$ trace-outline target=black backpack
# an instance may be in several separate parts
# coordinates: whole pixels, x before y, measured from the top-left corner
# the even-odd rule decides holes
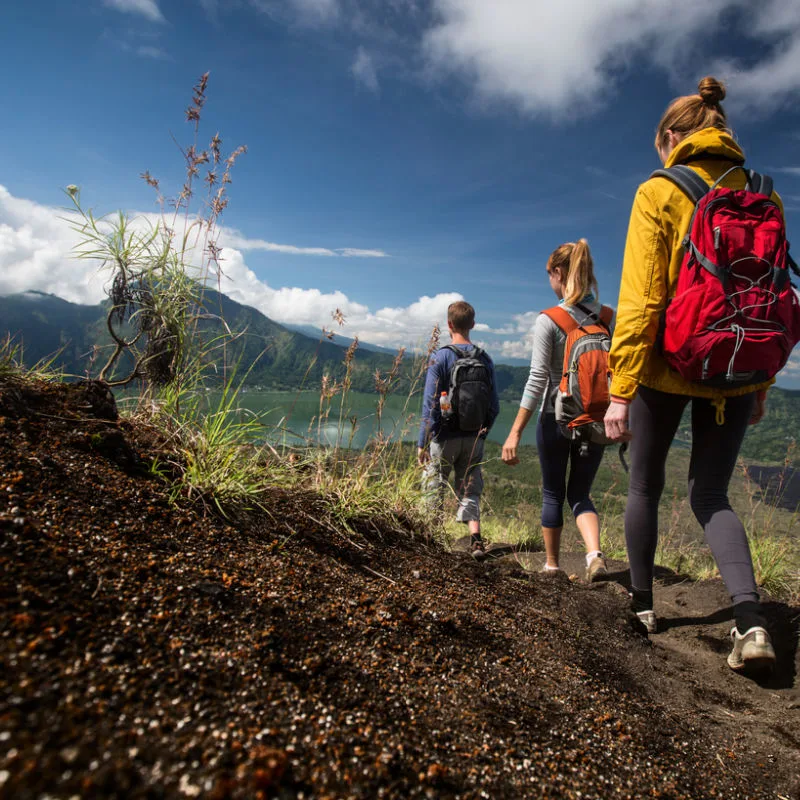
[[[481,358],[485,353],[476,345],[469,353],[451,344],[442,349],[450,349],[457,357],[450,371],[448,398],[450,405],[450,411],[442,414],[443,421],[449,430],[467,433],[476,433],[489,426],[492,386],[490,370],[486,362]]]

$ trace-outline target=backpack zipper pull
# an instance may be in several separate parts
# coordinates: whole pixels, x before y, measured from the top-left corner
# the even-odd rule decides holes
[[[720,248],[721,230],[719,226],[713,228],[714,234],[714,249],[718,251]]]

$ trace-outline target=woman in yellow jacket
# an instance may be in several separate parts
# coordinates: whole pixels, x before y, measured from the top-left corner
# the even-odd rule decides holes
[[[701,525],[732,600],[736,624],[731,633],[734,648],[727,661],[733,670],[771,668],[775,658],[759,600],[748,543],[743,526],[729,505],[727,491],[746,429],[763,417],[767,384],[742,389],[720,390],[686,381],[668,366],[655,345],[660,320],[669,300],[675,293],[683,255],[682,241],[688,229],[695,203],[668,178],[654,176],[639,187],[634,201],[626,244],[615,332],[610,353],[612,401],[605,419],[607,436],[617,441],[631,441],[631,476],[625,515],[625,534],[631,572],[633,607],[649,632],[656,630],[652,588],[658,531],[658,504],[664,487],[666,458],[684,410],[691,401],[692,449],[689,471],[689,493],[692,510]],[[721,103],[726,90],[715,78],[702,79],[698,94],[678,98],[669,105],[657,129],[655,147],[665,167],[687,164],[711,185],[734,165],[744,164],[744,154],[731,135]],[[744,171],[736,169],[722,184],[735,190],[745,187]]]

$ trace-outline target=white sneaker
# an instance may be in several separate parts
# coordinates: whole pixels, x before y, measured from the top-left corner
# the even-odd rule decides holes
[[[606,562],[602,555],[602,554],[591,559],[586,569],[586,580],[590,583],[600,580],[605,580],[608,576],[608,571]]]
[[[657,629],[657,620],[655,612],[652,610],[643,610],[635,613],[644,626],[648,634],[655,633]]]
[[[762,626],[755,626],[749,629],[742,635],[734,625],[731,631],[731,638],[733,642],[733,649],[727,659],[728,666],[735,671],[760,672],[771,670],[776,660],[776,656],[768,633]]]

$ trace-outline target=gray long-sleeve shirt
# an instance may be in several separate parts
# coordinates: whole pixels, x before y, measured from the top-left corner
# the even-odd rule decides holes
[[[524,389],[520,406],[533,411],[541,398],[540,413],[555,413],[555,398],[562,375],[566,335],[551,318],[544,314],[539,314],[535,322],[530,373]],[[580,325],[588,319],[586,314],[574,306],[563,306]],[[580,303],[594,314],[599,314],[602,306],[597,300],[587,298]],[[614,317],[609,328],[613,333]]]

